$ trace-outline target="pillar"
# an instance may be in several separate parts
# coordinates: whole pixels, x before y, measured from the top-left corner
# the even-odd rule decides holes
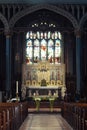
[[[80,31],[76,31],[75,35],[76,33],[76,91],[79,92],[80,92],[81,86],[81,35]]]
[[[9,96],[11,89],[11,38],[9,34],[6,34],[6,91],[9,97],[10,95]]]

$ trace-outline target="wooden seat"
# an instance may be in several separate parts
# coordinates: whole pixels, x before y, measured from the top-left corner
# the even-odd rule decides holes
[[[26,117],[28,113],[28,103],[26,102],[22,102],[24,103],[0,103],[0,130],[18,130],[20,126]]]
[[[73,128],[73,129],[78,130],[86,130],[87,128],[87,103],[64,103],[62,109],[62,114],[63,116],[67,121]]]

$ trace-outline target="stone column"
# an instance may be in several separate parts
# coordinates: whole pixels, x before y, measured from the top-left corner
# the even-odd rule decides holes
[[[79,92],[80,92],[81,86],[81,32],[79,30],[75,32],[76,38],[76,91]]]
[[[4,34],[6,35],[6,91],[8,95],[9,96],[11,89],[11,37],[9,33]]]

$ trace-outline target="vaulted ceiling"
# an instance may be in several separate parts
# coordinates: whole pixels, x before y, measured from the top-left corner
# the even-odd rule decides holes
[[[0,3],[11,3],[9,4],[14,3],[22,3],[35,4],[46,4],[46,3],[50,4],[53,3],[51,4],[64,3],[69,3],[74,4],[72,3],[80,4],[84,3],[85,5],[87,2],[87,0],[0,0]]]

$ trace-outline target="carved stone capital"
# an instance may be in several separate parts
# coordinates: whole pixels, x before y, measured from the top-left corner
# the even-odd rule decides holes
[[[12,33],[13,32],[9,30],[5,30],[4,33],[6,37],[7,38],[11,37]]]
[[[80,38],[81,36],[81,30],[79,29],[80,30],[75,30],[75,33],[76,37]]]

